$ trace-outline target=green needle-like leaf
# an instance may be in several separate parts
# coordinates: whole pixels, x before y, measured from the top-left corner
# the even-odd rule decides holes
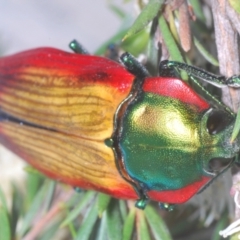
[[[119,209],[119,205],[117,200],[112,199],[112,200],[110,204],[107,209],[106,213],[107,217],[107,226],[108,238],[111,240],[122,240],[122,228],[121,215]]]
[[[2,206],[0,206],[0,240],[11,240],[11,228],[8,216],[7,209]]]
[[[3,208],[3,209],[7,209],[7,204],[6,199],[3,192],[1,188],[0,189],[0,206],[4,207]]]
[[[54,237],[57,232],[58,232],[60,223],[61,221],[58,219],[56,222],[52,223],[53,222],[49,223],[52,224],[43,232],[41,236],[38,237],[38,240],[44,240],[55,239]]]
[[[145,215],[150,227],[151,228],[156,240],[170,240],[172,239],[169,232],[167,227],[163,220],[161,218],[158,212],[153,207],[148,205],[144,211],[145,213]]]
[[[15,236],[16,232],[17,224],[21,216],[24,211],[24,205],[26,202],[24,201],[25,199],[21,191],[18,186],[16,186],[13,182],[12,187],[12,205],[10,214],[11,226],[11,230],[12,236]],[[26,206],[29,206],[27,203]]]
[[[102,193],[99,193],[98,196],[98,214],[101,219],[102,214],[106,209],[108,206],[110,202],[111,198],[110,196]]]
[[[61,227],[63,227],[67,225],[77,217],[83,209],[85,209],[89,202],[92,202],[93,197],[95,196],[95,192],[89,191],[85,193],[83,197],[79,203],[68,215],[64,220],[61,225]]]
[[[27,178],[26,182],[27,192],[26,197],[27,197],[25,201],[26,201],[27,205],[30,205],[35,197],[37,193],[39,190],[40,186],[43,182],[44,176],[35,171],[35,172],[32,171],[32,167],[30,172],[28,169],[27,173]],[[28,168],[29,170],[29,167],[27,167]],[[26,168],[25,169],[26,171]]]
[[[113,43],[117,43],[120,42],[120,41],[126,33],[127,31],[127,29],[125,29],[123,30],[118,32],[112,37],[98,48],[95,52],[94,54],[97,55],[103,55],[109,45]]]
[[[122,200],[119,200],[119,203],[120,213],[123,220],[124,222],[126,220],[128,213],[127,204],[126,206],[126,201]]]
[[[87,216],[84,220],[77,234],[77,236],[75,240],[89,240],[89,238],[92,232],[93,232],[93,228],[95,224],[98,217],[98,212],[97,205],[96,203],[92,205],[90,210],[88,214],[85,215]]]
[[[134,206],[130,211],[124,223],[123,230],[123,240],[131,240],[132,238],[132,234],[134,229],[134,225],[136,213],[136,209]]]
[[[56,182],[54,181],[50,181],[48,190],[45,196],[45,211],[47,212],[50,208],[54,195],[56,186]]]
[[[135,21],[132,26],[128,31],[126,35],[124,36],[123,40],[139,32],[140,31],[149,24],[151,20],[152,21],[154,17],[156,17],[160,8],[164,1],[162,0],[150,0],[149,2],[142,11],[138,17]]]
[[[144,212],[139,212],[141,213],[137,215],[139,215],[140,229],[140,239],[143,240],[151,240],[151,239],[148,227],[144,214]]]
[[[97,237],[97,239],[95,240],[106,240],[107,232],[107,226],[106,217],[106,213],[105,211],[102,215],[101,221],[98,232]]]
[[[240,129],[240,111],[239,109],[237,115],[233,130],[231,138],[231,141],[234,141],[239,133]]]
[[[229,219],[228,218],[228,214],[223,214],[217,223],[215,228],[212,234],[212,236],[211,240],[221,240],[222,238],[222,236],[220,236],[219,232],[222,230],[227,227]]]
[[[199,19],[203,22],[206,20],[204,14],[202,10],[202,6],[199,0],[189,0],[190,3],[193,8],[194,12],[194,13],[197,17]]]
[[[160,16],[159,21],[159,25],[163,38],[168,50],[171,57],[171,60],[180,62],[184,62],[181,54],[173,36],[169,29],[168,25],[167,25],[166,21],[163,16]]]
[[[180,43],[180,42],[178,30],[176,24],[176,18],[174,16],[174,12],[170,11],[168,13],[168,17],[169,29],[175,40],[179,45]]]
[[[44,184],[41,188],[33,201],[33,202],[23,220],[22,227],[20,230],[20,236],[22,237],[30,227],[37,212],[40,208],[43,202],[43,200],[44,198],[49,185],[49,180],[46,180]]]
[[[158,63],[159,57],[159,52],[155,45],[156,43],[155,34],[153,29],[154,27],[153,25],[152,27],[148,43],[147,52],[148,59],[147,60],[147,68],[150,73],[150,74],[154,76],[158,74],[158,67],[159,61]],[[155,23],[151,24],[154,25],[155,25]]]
[[[217,59],[214,58],[204,47],[198,40],[195,36],[193,39],[194,43],[198,50],[205,59],[213,65],[215,66],[219,66],[219,64],[217,60]]]
[[[148,32],[144,30],[130,37],[125,41],[121,43],[121,46],[124,50],[125,51],[129,52],[134,55],[136,56],[142,53],[143,53],[147,46],[149,39],[149,34]]]
[[[239,14],[240,14],[240,1],[238,0],[229,0],[229,2],[232,8]]]

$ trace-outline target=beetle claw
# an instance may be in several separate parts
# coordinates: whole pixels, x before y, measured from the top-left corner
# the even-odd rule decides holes
[[[169,211],[169,212],[174,210],[175,206],[174,204],[164,203],[159,203],[160,210],[161,209],[163,209]]]
[[[81,193],[83,190],[81,188],[77,187],[73,187],[74,191],[77,193]]]
[[[147,204],[148,200],[147,198],[142,198],[138,200],[137,200],[135,204],[135,208],[136,207],[140,209],[144,210]]]

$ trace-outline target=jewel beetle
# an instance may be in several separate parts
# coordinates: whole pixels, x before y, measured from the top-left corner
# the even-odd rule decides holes
[[[146,69],[128,53],[121,55],[121,61],[123,65],[103,57],[88,55],[77,42],[73,41],[69,44],[74,53],[46,47],[29,50],[12,55],[0,58],[0,143],[21,157],[34,167],[49,177],[83,189],[91,189],[124,199],[137,199],[136,206],[143,209],[149,199],[160,202],[168,209],[173,204],[184,203],[197,193],[232,164],[239,152],[240,139],[231,140],[235,117],[234,113],[199,84],[197,78],[219,87],[227,86],[240,87],[240,81],[238,75],[230,78],[219,77],[195,67],[172,61],[160,62],[159,77],[151,77]],[[203,94],[198,94],[186,83],[179,78],[179,70],[185,70],[197,86],[203,90]]]

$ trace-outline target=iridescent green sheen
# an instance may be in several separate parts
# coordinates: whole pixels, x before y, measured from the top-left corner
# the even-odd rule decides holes
[[[208,176],[215,175],[211,168],[209,168],[209,163],[212,158],[220,157],[229,158],[235,156],[237,149],[233,150],[232,142],[230,150],[227,146],[232,132],[232,126],[228,127],[224,132],[213,135],[209,134],[207,130],[206,124],[212,109],[204,112],[199,112],[195,106],[184,103],[176,99],[150,93],[143,93],[142,98],[137,102],[129,107],[127,113],[124,117],[122,131],[120,141],[120,147],[123,157],[126,170],[131,178],[139,182],[142,187],[148,190],[168,190],[179,189],[200,179],[203,175]]]
[[[141,200],[137,200],[135,204],[136,207],[140,209],[145,209],[145,208],[147,204],[147,200],[145,199],[139,199]]]

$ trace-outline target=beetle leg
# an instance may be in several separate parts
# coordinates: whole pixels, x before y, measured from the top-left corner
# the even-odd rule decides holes
[[[84,190],[78,187],[73,187],[73,189],[74,189],[76,193],[80,193]]]
[[[122,64],[126,67],[128,71],[135,75],[136,77],[143,78],[148,77],[150,75],[146,68],[139,62],[138,61],[135,57],[133,57],[130,53],[126,52],[127,53],[123,53],[120,57],[120,60]]]
[[[231,77],[227,78],[223,76],[216,75],[208,72],[200,68],[183,63],[172,61],[171,61],[166,60],[161,62],[159,67],[159,71],[162,72],[166,71],[166,69],[174,69],[174,73],[176,74],[176,70],[183,70],[187,72],[190,76],[193,76],[198,78],[206,82],[219,88],[223,88],[223,87],[227,86],[235,88],[239,88],[240,86],[240,75],[235,75]],[[162,77],[161,73],[160,74]]]
[[[200,68],[183,63],[172,61],[170,61],[166,60],[161,62],[159,68],[159,73],[162,77],[161,73],[169,69],[175,73],[175,77],[177,75],[178,77],[179,73],[179,70],[183,70],[186,71],[189,76],[196,77],[206,82],[219,88],[222,88],[226,86],[235,87],[240,87],[240,80],[239,76],[235,81],[234,77],[232,80],[232,77],[228,79],[223,76],[219,76],[208,72]]]
[[[72,40],[69,44],[70,49],[74,51],[74,52],[78,54],[89,55],[89,52],[76,40]]]
[[[169,211],[173,211],[175,207],[175,205],[173,204],[163,203],[159,203],[160,210],[161,209],[163,209]]]
[[[240,75],[233,75],[233,76],[226,79],[226,84],[231,87],[235,88],[239,88],[240,86]]]
[[[143,208],[144,210],[147,204],[148,200],[147,198],[142,198],[138,200],[137,200],[135,204],[135,208],[136,207],[143,210]]]
[[[229,108],[225,105],[218,99],[214,96],[208,92],[206,88],[202,86],[196,78],[200,79],[206,82],[219,88],[222,88],[226,86],[235,87],[240,87],[240,78],[239,76],[235,76],[228,78],[223,77],[225,76],[218,76],[203,70],[200,68],[183,63],[172,61],[165,60],[160,63],[159,68],[159,72],[160,76],[162,76],[179,77],[180,73],[180,70],[184,70],[189,76],[195,85],[204,92],[206,96],[205,95],[206,100],[211,101],[213,105],[217,108],[224,110],[222,111],[227,111],[230,115],[231,117],[235,118],[235,115],[230,108]]]

